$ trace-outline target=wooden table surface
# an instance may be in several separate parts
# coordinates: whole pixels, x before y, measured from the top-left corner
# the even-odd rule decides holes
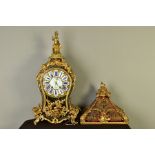
[[[79,124],[75,125],[70,125],[56,124],[52,124],[46,121],[39,122],[37,125],[34,125],[34,119],[30,119],[32,120],[28,120],[23,123],[20,127],[20,129],[129,129],[131,128],[127,125],[125,124],[119,125],[121,124],[110,124],[94,125],[83,125]]]

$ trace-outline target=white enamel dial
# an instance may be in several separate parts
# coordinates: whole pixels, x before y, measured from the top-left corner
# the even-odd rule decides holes
[[[45,74],[43,78],[43,83],[44,89],[48,95],[55,97],[59,97],[57,96],[61,97],[65,95],[65,94],[68,90],[70,84],[69,79],[69,78],[68,74],[64,72],[61,70],[55,70],[57,69],[50,71]]]

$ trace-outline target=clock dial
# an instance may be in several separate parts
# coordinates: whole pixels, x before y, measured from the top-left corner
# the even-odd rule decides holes
[[[50,96],[55,97],[61,97],[65,95],[68,90],[68,89],[70,85],[69,78],[68,74],[60,70],[52,70],[54,71],[50,71],[45,74],[43,78],[43,84],[45,92]]]

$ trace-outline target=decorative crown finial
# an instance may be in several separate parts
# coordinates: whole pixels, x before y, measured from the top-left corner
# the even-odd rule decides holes
[[[53,37],[52,36],[53,44],[53,49],[52,47],[53,51],[53,54],[59,54],[60,52],[60,50],[61,46],[59,40],[58,33],[56,30]]]
[[[110,97],[110,95],[111,93],[107,90],[106,85],[102,82],[101,82],[99,90],[98,88],[97,97]]]

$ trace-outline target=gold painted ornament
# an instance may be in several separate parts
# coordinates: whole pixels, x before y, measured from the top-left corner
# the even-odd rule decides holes
[[[53,124],[57,124],[66,121],[67,123],[76,124],[76,118],[79,112],[79,108],[74,106],[71,102],[70,95],[74,87],[75,83],[75,75],[72,70],[70,66],[68,65],[60,52],[60,47],[61,47],[58,36],[58,32],[55,32],[53,39],[53,49],[52,47],[53,52],[46,63],[42,65],[40,70],[37,76],[37,80],[38,86],[42,96],[42,101],[40,105],[39,103],[39,106],[33,108],[33,111],[35,115],[35,119],[34,124],[36,125],[39,121],[43,121],[45,120]]]

